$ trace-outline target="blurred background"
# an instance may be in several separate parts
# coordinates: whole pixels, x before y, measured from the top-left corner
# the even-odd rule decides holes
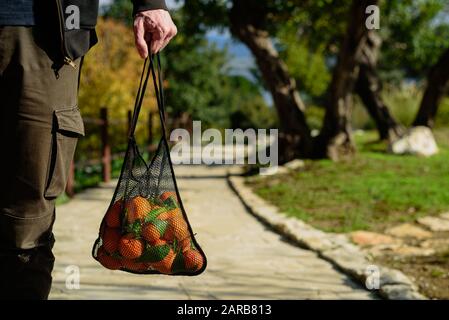
[[[330,0],[231,0],[170,0],[168,4],[179,33],[163,52],[164,83],[170,128],[191,128],[192,120],[202,120],[202,128],[280,128],[279,154],[281,165],[296,159],[307,159],[299,169],[267,178],[256,176],[248,178],[248,183],[260,195],[290,214],[326,231],[350,233],[362,230],[374,233],[391,234],[390,228],[406,224],[426,230],[436,242],[423,244],[409,234],[404,246],[417,249],[397,260],[398,252],[394,248],[377,256],[379,261],[401,268],[417,279],[424,277],[428,287],[422,288],[429,296],[449,298],[449,229],[436,231],[418,220],[423,217],[437,216],[449,210],[449,3],[445,0],[336,1]],[[126,147],[129,113],[133,105],[142,63],[135,49],[132,28],[132,5],[130,0],[101,1],[101,16],[97,29],[100,41],[85,58],[79,104],[85,119],[87,135],[79,143],[68,195],[119,174],[123,152]],[[138,130],[139,142],[150,150],[160,137],[154,98],[149,90]],[[366,12],[367,5],[378,5],[379,28],[367,28],[367,19],[376,17],[376,10]],[[425,256],[418,250],[426,245],[434,250]]]
[[[282,128],[286,142],[281,151],[281,163],[297,157],[314,158],[330,157],[337,159],[351,153],[354,146],[348,130],[377,130],[381,140],[395,139],[412,125],[424,125],[438,129],[449,124],[449,101],[444,93],[447,65],[448,9],[443,0],[415,1],[380,1],[380,29],[357,35],[357,28],[366,29],[364,20],[348,25],[359,12],[365,18],[365,12],[350,7],[352,1],[267,1],[263,3],[248,1],[168,1],[180,33],[164,52],[164,62],[168,111],[175,127],[188,127],[192,120],[201,120],[204,128]],[[114,123],[125,122],[111,130],[111,143],[115,151],[122,150],[126,141],[126,117],[132,106],[142,62],[134,53],[132,30],[132,5],[126,0],[118,1],[106,0],[102,4],[102,15],[98,28],[100,42],[86,58],[80,95],[80,104],[86,117],[98,117],[100,107],[107,107]],[[93,125],[89,135],[80,145],[79,160],[98,149],[100,132],[98,126]],[[343,142],[332,142],[341,133]],[[142,122],[147,123],[148,114],[144,114]],[[366,7],[361,1],[360,10]]]

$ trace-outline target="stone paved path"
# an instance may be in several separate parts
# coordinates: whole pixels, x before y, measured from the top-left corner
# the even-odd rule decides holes
[[[143,276],[129,274],[118,271],[108,271],[91,258],[90,251],[98,231],[98,226],[111,198],[115,184],[111,183],[82,193],[67,204],[58,207],[57,219],[55,227],[56,242],[55,253],[57,260],[54,273],[54,284],[50,299],[369,299],[374,297],[312,252],[291,245],[282,240],[278,235],[268,230],[247,212],[241,202],[228,186],[225,177],[225,167],[184,166],[176,167],[180,189],[190,220],[199,242],[207,254],[209,263],[207,271],[198,277]],[[66,268],[71,265],[79,266],[80,273],[80,290],[70,290],[66,288]]]

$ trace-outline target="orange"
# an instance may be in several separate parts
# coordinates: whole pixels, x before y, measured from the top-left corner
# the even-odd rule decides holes
[[[167,220],[173,217],[178,216],[182,217],[183,216],[181,210],[178,208],[176,208],[171,210],[163,212],[160,214],[159,214],[157,218],[161,220]]]
[[[123,268],[127,269],[127,270],[139,272],[148,270],[148,266],[144,263],[135,261],[136,260],[128,259],[123,259],[122,262]]]
[[[104,230],[102,237],[103,244],[103,248],[104,248],[106,252],[111,253],[116,252],[118,249],[119,239],[120,241],[121,235],[120,230],[106,227]]]
[[[122,266],[121,261],[118,259],[108,255],[107,254],[103,247],[100,247],[97,253],[97,258],[100,263],[106,268],[112,270],[117,270],[121,268]]]
[[[149,223],[144,226],[142,230],[142,236],[148,243],[152,244],[160,238],[160,234],[158,230],[154,224]]]
[[[167,220],[168,222],[168,226],[163,238],[164,239],[168,241],[173,241],[176,239],[180,241],[186,239],[190,237],[190,232],[189,234],[188,226],[186,222],[182,216],[176,215],[177,216],[173,216]]]
[[[133,235],[132,234],[128,234],[120,238],[118,249],[121,255],[125,258],[131,259],[135,259],[141,256],[143,252],[144,248],[144,246],[143,242],[139,239],[135,239]]]
[[[153,220],[157,218],[160,220],[163,220],[159,218],[160,215],[165,213],[167,211],[166,208],[162,207],[158,205],[154,204],[153,206],[152,204],[152,209],[149,213],[146,218],[147,221],[149,221]]]
[[[158,246],[167,245],[167,242],[166,241],[162,239],[158,239],[153,245],[154,246]]]
[[[184,252],[191,249],[191,238],[189,237],[186,238],[181,240],[179,240],[179,248],[180,248],[182,252]]]
[[[167,226],[168,222],[166,221],[159,220],[155,219],[154,221],[145,225],[144,226],[142,230],[142,236],[148,243],[153,244],[165,233]]]
[[[137,220],[143,220],[151,210],[152,208],[150,204],[147,199],[146,199],[142,197],[138,196],[136,197],[131,199],[127,201],[125,207],[125,211],[127,215],[127,220],[129,224],[133,223]]]
[[[108,227],[113,228],[119,228],[121,224],[120,216],[122,208],[123,202],[122,200],[117,200],[107,212],[105,216],[105,220]]]
[[[184,257],[184,261],[186,269],[190,271],[198,271],[203,265],[203,258],[201,254],[197,251],[192,249],[189,249],[183,253]]]
[[[167,255],[161,261],[148,263],[149,266],[163,274],[170,274],[171,272],[171,267],[173,262],[175,258],[175,254],[171,247]]]
[[[177,196],[175,192],[167,191],[165,192],[163,192],[160,196],[160,198],[163,202],[169,198],[172,198],[177,201]]]

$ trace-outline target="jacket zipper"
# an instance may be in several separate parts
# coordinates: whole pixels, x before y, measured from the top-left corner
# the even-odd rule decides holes
[[[63,56],[63,60],[64,64],[70,65],[71,67],[75,69],[76,65],[72,59],[70,58],[65,45],[64,26],[64,17],[62,7],[60,0],[56,0],[58,11],[59,27],[60,31],[61,43],[61,52]]]

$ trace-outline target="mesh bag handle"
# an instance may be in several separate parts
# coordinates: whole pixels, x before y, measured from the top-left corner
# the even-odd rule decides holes
[[[145,59],[136,98],[128,136],[128,145],[120,175],[112,200],[100,226],[99,235],[93,246],[92,256],[104,266],[109,269],[141,274],[198,275],[205,270],[207,263],[206,256],[197,242],[184,208],[179,192],[172,163],[167,137],[165,106],[161,60],[160,55],[151,55]],[[146,161],[140,152],[135,137],[135,132],[150,77],[152,78],[160,119],[162,135],[157,149],[150,162]]]
[[[153,80],[154,90],[155,90],[162,131],[163,138],[166,139],[165,107],[165,101],[163,87],[161,59],[158,53],[156,57],[156,63],[154,59],[152,55],[145,59],[135,104],[130,127],[129,137],[134,140],[135,131],[143,102],[146,90],[151,73]],[[157,64],[157,70],[158,68],[157,75],[154,68],[155,63]]]

